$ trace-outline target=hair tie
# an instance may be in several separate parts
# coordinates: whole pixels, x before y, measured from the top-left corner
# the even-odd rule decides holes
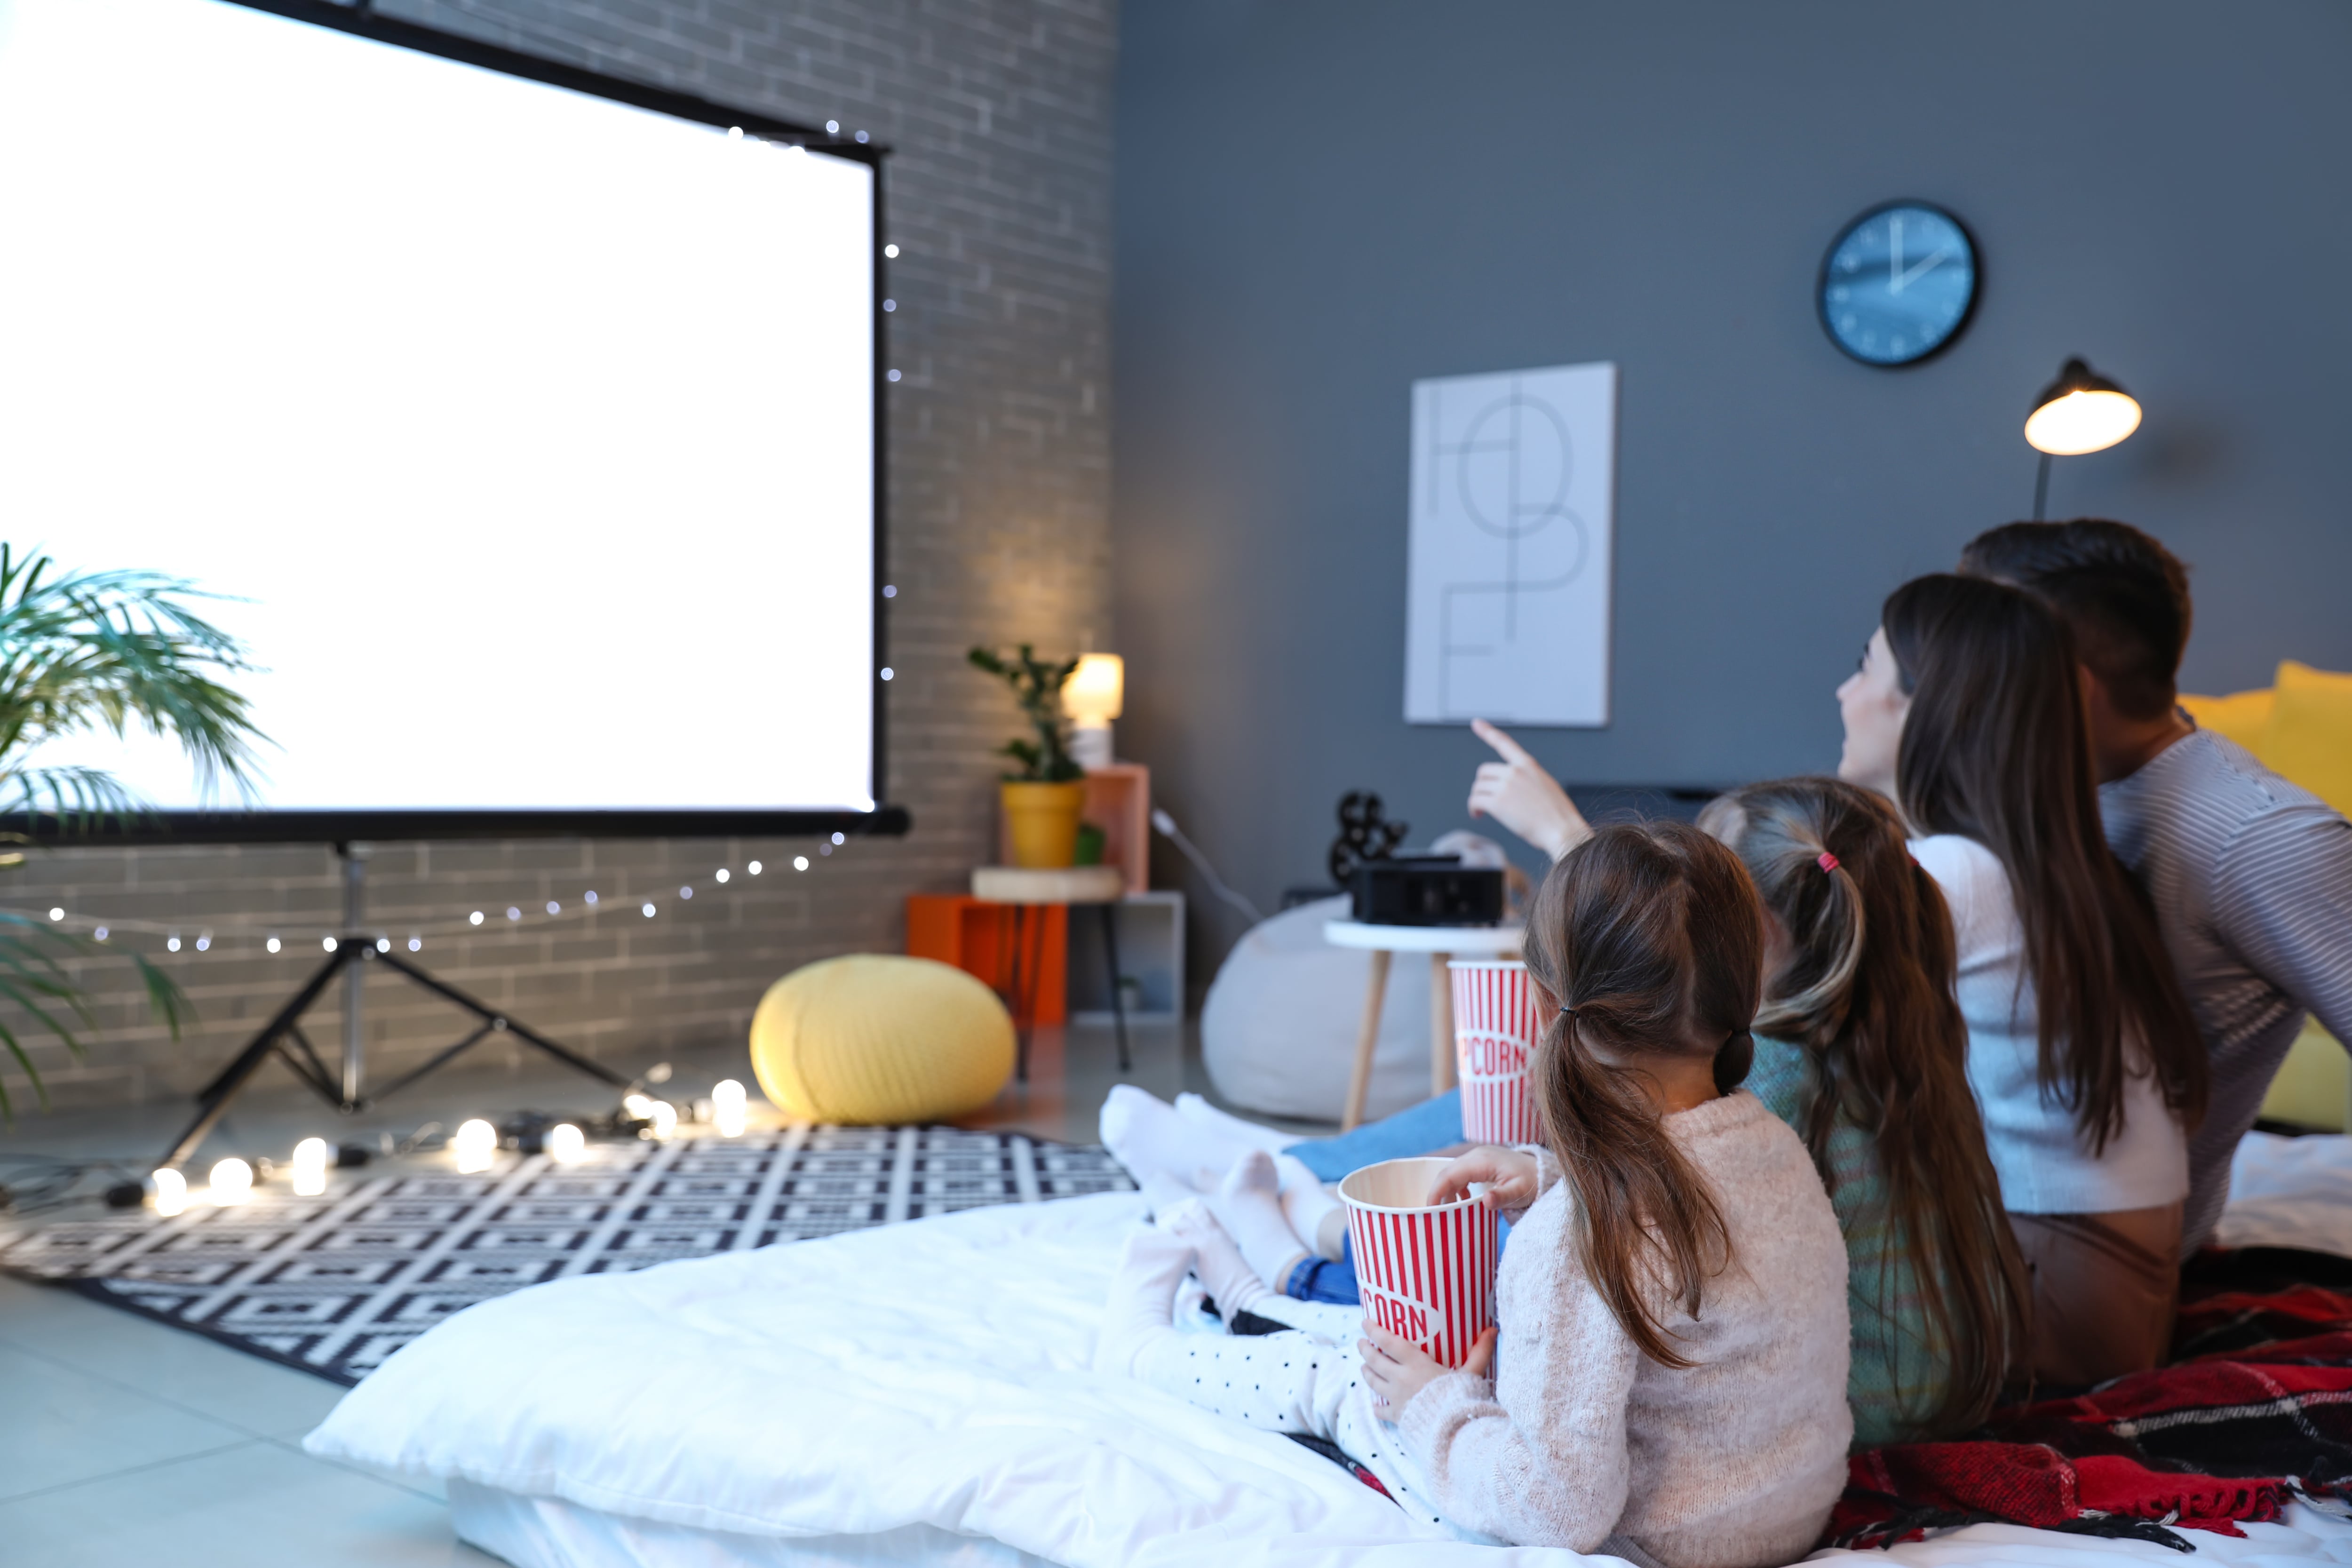
[[[1825,873],[1833,871],[1842,864],[1835,856],[1825,849],[1816,858],[1817,863]]]

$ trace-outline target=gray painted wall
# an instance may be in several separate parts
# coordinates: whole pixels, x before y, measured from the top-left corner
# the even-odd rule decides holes
[[[898,950],[906,893],[963,888],[972,864],[994,858],[996,743],[1021,730],[1010,698],[963,663],[975,640],[1071,648],[1108,626],[1109,276],[1113,0],[382,0],[378,10],[550,58],[814,123],[833,117],[890,145],[885,215],[903,254],[891,267],[890,359],[905,376],[890,392],[890,620],[889,798],[910,806],[917,826],[905,840],[854,840],[837,851],[811,843],[586,840],[383,846],[374,862],[373,913],[395,939],[419,927],[436,933],[421,958],[444,976],[593,1056],[638,1066],[678,1048],[740,1041],[764,987],[802,963],[841,952]],[[198,1005],[198,1024],[178,1043],[148,1017],[128,964],[95,960],[74,964],[98,994],[99,1040],[79,1059],[34,1033],[26,1040],[61,1105],[173,1096],[205,1080],[321,959],[314,933],[268,955],[261,933],[331,928],[340,907],[336,863],[323,847],[50,851],[0,879],[0,908],[69,910],[77,919],[178,922],[191,941],[174,956],[155,934],[115,935],[168,967]],[[395,982],[371,984],[370,1053],[380,1081],[457,1037],[456,1014]],[[608,912],[544,923],[535,914],[550,898],[574,910],[592,888]],[[487,1044],[475,1053],[487,1066],[513,1065],[513,1049]],[[340,1039],[332,1002],[317,1016],[322,1042]],[[433,744],[433,736],[386,734],[386,744]],[[463,925],[471,909],[490,911],[479,932]],[[674,895],[692,880],[703,894],[688,905]],[[655,921],[635,913],[644,898],[659,901]],[[216,940],[199,955],[192,939],[210,927]]]
[[[1123,11],[1118,109],[1116,584],[1130,693],[1122,751],[1155,765],[1159,796],[1254,898],[1316,879],[1336,796],[1369,785],[1426,836],[1457,825],[1478,745],[1464,730],[1407,727],[1402,717],[1408,386],[1414,377],[1608,359],[1622,366],[1612,725],[1530,734],[1534,750],[1569,780],[1697,786],[1834,765],[1839,730],[1832,697],[1896,582],[1947,564],[1974,531],[2029,512],[2034,462],[2019,432],[2032,395],[2078,352],[2144,400],[2143,431],[2110,453],[2058,463],[2052,514],[2116,514],[2155,531],[2195,565],[2200,618],[2184,677],[2191,690],[2262,685],[2281,656],[2351,668],[2352,442],[2343,438],[2352,205],[2342,198],[2352,142],[2352,11],[2313,0],[2237,6],[2135,0],[1953,5],[1654,0],[1637,5],[1499,0],[1442,6],[1381,0],[1129,0]],[[1974,228],[1982,252],[1982,303],[1966,337],[1935,363],[1889,373],[1843,358],[1817,326],[1811,292],[1823,249],[1859,210],[1906,195],[1948,205]],[[1238,924],[1210,905],[1196,940],[1213,962]]]

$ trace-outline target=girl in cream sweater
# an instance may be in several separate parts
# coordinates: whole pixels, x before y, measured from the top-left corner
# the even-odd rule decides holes
[[[1792,1562],[1811,1549],[1843,1485],[1848,1438],[1846,1250],[1806,1149],[1781,1121],[1736,1085],[1748,1070],[1764,942],[1757,896],[1736,856],[1694,827],[1669,823],[1605,827],[1552,868],[1528,926],[1528,966],[1556,1012],[1529,1068],[1548,1134],[1542,1150],[1474,1149],[1441,1173],[1432,1202],[1451,1200],[1475,1184],[1515,1226],[1496,1279],[1497,1321],[1459,1371],[1367,1324],[1353,1343],[1328,1330],[1331,1312],[1271,1294],[1214,1227],[1186,1221],[1132,1237],[1113,1290],[1097,1364],[1262,1427],[1328,1439],[1378,1478],[1399,1504],[1474,1538],[1591,1552],[1631,1546],[1670,1568],[1757,1568]],[[1242,1309],[1309,1326],[1259,1337],[1181,1333],[1171,1322],[1175,1289],[1195,1266],[1231,1321]]]

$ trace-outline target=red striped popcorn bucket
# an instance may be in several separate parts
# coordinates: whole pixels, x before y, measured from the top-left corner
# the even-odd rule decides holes
[[[1367,1318],[1377,1327],[1412,1342],[1449,1368],[1462,1365],[1483,1329],[1492,1321],[1498,1242],[1496,1215],[1474,1197],[1435,1205],[1426,1202],[1437,1175],[1450,1162],[1433,1157],[1389,1161],[1360,1169],[1344,1179],[1338,1189],[1347,1208],[1357,1281]]]
[[[1515,960],[1455,960],[1449,962],[1464,1138],[1473,1143],[1521,1144],[1537,1142],[1541,1135],[1528,1081],[1528,1060],[1545,1023],[1524,963]]]

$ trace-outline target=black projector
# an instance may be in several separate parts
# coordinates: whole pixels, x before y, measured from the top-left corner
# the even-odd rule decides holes
[[[1502,922],[1506,909],[1505,877],[1502,869],[1466,868],[1454,856],[1395,857],[1360,863],[1350,880],[1353,920],[1368,923],[1412,926],[1491,926]]]

